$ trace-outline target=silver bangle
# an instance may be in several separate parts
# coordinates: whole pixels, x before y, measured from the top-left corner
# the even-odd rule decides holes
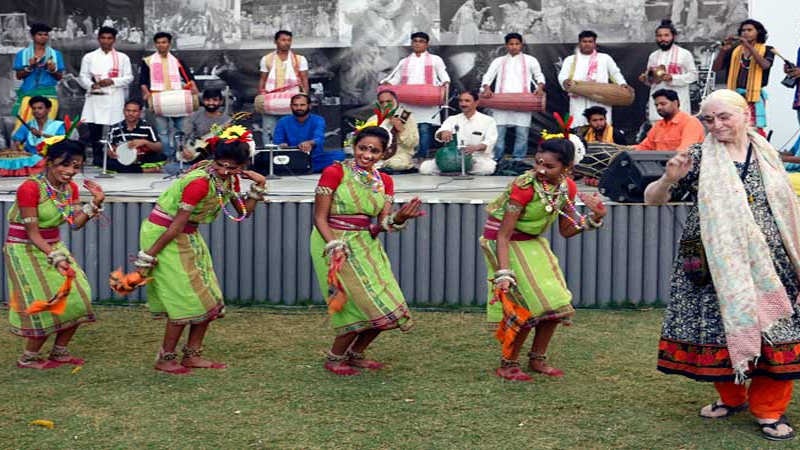
[[[603,220],[601,219],[600,218],[599,222],[595,222],[591,217],[591,216],[587,215],[586,218],[587,223],[589,227],[589,228],[596,229],[601,228],[604,224]]]
[[[344,251],[346,256],[350,256],[351,253],[348,244],[344,241],[339,239],[335,239],[328,242],[325,247],[323,252],[323,256],[329,256],[335,251],[340,250]]]
[[[497,277],[493,279],[493,284],[497,284],[503,281],[508,281],[513,285],[517,285],[516,280],[513,276],[507,275],[503,275]]]
[[[254,184],[252,184],[247,194],[247,198],[262,201],[266,195],[267,191],[266,187],[260,187]]]
[[[381,224],[382,228],[386,231],[400,231],[404,229],[408,226],[408,220],[401,224],[397,224],[395,221],[396,213],[392,213],[387,215],[382,219]]]
[[[52,250],[47,256],[47,263],[56,268],[60,262],[67,261],[68,259],[65,253],[61,250]]]
[[[137,255],[134,265],[139,268],[152,268],[157,262],[157,257],[147,254],[144,250],[140,250]]]
[[[390,220],[392,228],[397,231],[399,231],[405,229],[408,225],[408,220],[407,220],[401,224],[399,224],[395,222],[396,213],[393,213]]]
[[[495,271],[494,275],[495,277],[504,276],[510,276],[515,277],[515,274],[513,270],[509,269],[499,269]]]

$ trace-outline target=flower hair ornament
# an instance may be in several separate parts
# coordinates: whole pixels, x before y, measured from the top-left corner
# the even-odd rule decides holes
[[[240,142],[248,144],[250,151],[251,158],[255,152],[255,145],[252,136],[252,132],[242,125],[233,125],[223,128],[217,125],[213,125],[211,129],[213,135],[206,140],[212,152],[219,142],[228,143]]]
[[[392,131],[393,126],[392,126],[391,122],[386,122],[386,119],[393,118],[398,108],[397,106],[386,105],[385,107],[381,107],[380,103],[376,101],[373,105],[373,112],[375,115],[376,119],[374,120],[363,121],[356,119],[354,127],[356,135],[364,129],[368,127],[379,126],[385,129],[389,132],[389,140],[388,144],[391,145],[394,138]]]
[[[64,124],[66,131],[64,135],[57,135],[46,138],[37,144],[36,148],[39,155],[43,157],[46,157],[50,147],[68,138],[81,123],[80,116],[75,120],[73,120],[67,115],[64,116]]]
[[[559,112],[554,112],[553,115],[561,131],[557,133],[551,133],[544,129],[540,133],[542,140],[557,139],[568,139],[573,145],[575,150],[574,163],[579,163],[584,158],[586,151],[584,144],[578,136],[570,133],[570,131],[574,118],[568,114],[566,116],[566,120]]]

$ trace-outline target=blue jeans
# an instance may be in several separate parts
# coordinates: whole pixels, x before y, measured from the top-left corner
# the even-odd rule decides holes
[[[262,114],[262,141],[264,145],[272,144],[273,135],[276,124],[280,116],[273,115],[269,114]]]
[[[423,159],[428,157],[429,150],[432,145],[434,136],[434,129],[435,125],[428,123],[418,123],[419,142],[415,158]]]
[[[159,140],[162,144],[163,148],[163,153],[166,157],[168,161],[175,161],[175,149],[173,149],[171,136],[173,136],[175,132],[182,131],[184,117],[166,117],[155,115],[155,123],[159,138]],[[170,133],[170,124],[172,124],[172,135]]]
[[[497,141],[494,148],[494,158],[497,162],[503,158],[505,151],[505,139],[507,129],[514,128],[513,160],[523,160],[527,153],[528,145],[529,127],[509,125],[497,125]]]

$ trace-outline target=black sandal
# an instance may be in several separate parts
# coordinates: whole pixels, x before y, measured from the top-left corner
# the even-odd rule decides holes
[[[795,432],[792,426],[784,414],[776,422],[768,423],[758,423],[761,429],[762,437],[769,440],[776,441],[784,441],[793,439],[795,436]],[[782,435],[770,434],[766,432],[766,429],[770,429],[776,432],[778,431],[778,425],[785,425],[792,429],[789,433]]]
[[[706,416],[702,414],[702,408],[699,416],[705,419],[720,419],[727,418],[739,412],[746,410],[748,407],[748,403],[746,402],[741,405],[734,407],[722,403],[718,400],[711,404],[711,413],[721,409],[725,410],[725,414],[718,416]]]

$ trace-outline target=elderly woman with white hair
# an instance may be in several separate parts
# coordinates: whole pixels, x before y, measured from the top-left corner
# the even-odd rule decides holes
[[[700,117],[709,131],[704,142],[669,160],[664,175],[646,188],[645,201],[651,204],[662,204],[673,198],[690,198],[692,202],[682,235],[671,281],[671,299],[665,313],[658,355],[658,369],[666,373],[683,375],[696,380],[713,382],[720,399],[700,409],[700,416],[709,419],[720,419],[748,409],[757,420],[763,437],[772,440],[791,440],[796,434],[784,415],[791,398],[794,379],[800,378],[800,317],[798,311],[800,252],[800,209],[777,151],[749,126],[749,107],[741,96],[732,90],[718,90],[702,103]]]

